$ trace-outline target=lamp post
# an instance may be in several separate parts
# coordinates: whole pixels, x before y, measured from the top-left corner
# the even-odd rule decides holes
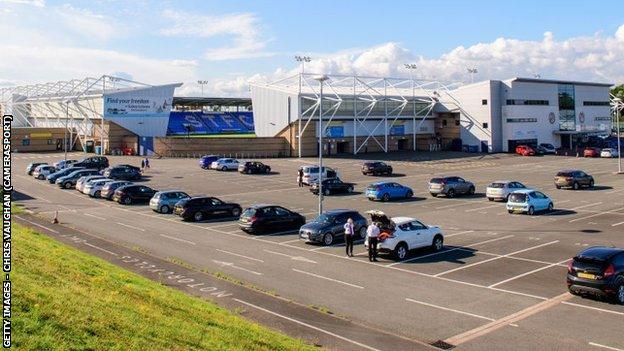
[[[476,67],[472,67],[471,69],[470,67],[466,69],[470,75],[471,79],[471,85],[474,81],[474,75],[479,72],[478,71]]]
[[[413,76],[412,72],[416,70],[417,69],[417,65],[412,63],[407,63],[405,64],[404,65],[405,69],[409,71],[410,76],[410,80],[413,80]]]
[[[306,62],[310,62],[311,61],[311,57],[307,56],[303,56],[295,55],[294,57],[296,61],[301,63],[301,72],[302,74],[306,72],[304,72],[305,64]]]
[[[203,98],[204,94],[204,85],[207,85],[208,83],[208,81],[206,80],[198,80],[197,83],[198,84],[201,86],[201,95]]]
[[[324,198],[322,182],[323,180],[323,132],[324,134],[322,119],[323,121],[323,112],[322,107],[323,99],[323,83],[330,78],[326,75],[322,75],[314,78],[315,80],[319,81],[320,86],[319,101],[319,128],[318,126],[319,134],[319,175],[318,179],[319,185],[318,187],[319,191],[319,202],[318,207],[319,215],[323,214],[323,204]]]
[[[622,103],[622,99],[616,96],[613,100],[616,114],[616,120],[617,138],[618,160],[618,174],[622,174],[621,150],[620,121],[620,111],[624,106]]]

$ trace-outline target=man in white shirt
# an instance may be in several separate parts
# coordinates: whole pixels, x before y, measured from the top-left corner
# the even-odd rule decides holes
[[[372,222],[367,229],[368,247],[369,261],[373,262],[377,262],[377,250],[378,238],[380,234],[380,230],[376,223]]]

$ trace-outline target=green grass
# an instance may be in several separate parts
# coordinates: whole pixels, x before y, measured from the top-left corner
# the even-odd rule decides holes
[[[227,134],[229,133],[225,133],[223,134],[214,134],[202,135],[192,134],[188,136],[186,135],[178,135],[166,136],[169,138],[185,139],[186,138],[254,138],[256,137],[255,133],[235,133]]]
[[[249,321],[211,303],[164,286],[118,267],[96,257],[86,254],[27,228],[13,224],[14,276],[13,303],[13,339],[15,348],[25,350],[311,350],[315,348]]]

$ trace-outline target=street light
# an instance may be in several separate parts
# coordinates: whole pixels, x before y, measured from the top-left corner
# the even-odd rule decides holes
[[[478,71],[476,67],[471,67],[473,68],[468,67],[467,70],[470,75],[471,79],[471,85],[474,81],[474,75],[478,73]]]
[[[408,63],[404,64],[405,69],[409,71],[410,73],[410,80],[413,80],[412,72],[416,70],[417,69],[417,65],[412,63]]]
[[[198,84],[201,86],[201,94],[203,98],[204,95],[204,85],[207,85],[208,83],[208,81],[206,80],[198,80],[197,83]]]
[[[308,56],[303,56],[295,55],[294,57],[296,61],[301,63],[301,73],[305,73],[304,70],[305,66],[305,62],[310,62],[311,60],[312,59]]]
[[[616,96],[613,100],[614,105],[616,114],[616,121],[617,137],[618,159],[618,174],[622,174],[621,150],[620,131],[620,111],[624,106],[622,103],[622,99]]]
[[[323,117],[322,103],[323,93],[323,82],[330,78],[326,75],[322,75],[314,78],[315,80],[319,81],[320,86],[319,103],[319,128],[318,126],[319,134],[319,175],[318,180],[319,184],[318,188],[319,192],[319,202],[318,207],[319,215],[323,214],[323,203],[324,197],[322,184],[323,178],[323,133],[324,133],[322,121]]]

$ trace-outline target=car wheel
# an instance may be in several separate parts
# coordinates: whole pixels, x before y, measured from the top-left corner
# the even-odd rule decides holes
[[[406,244],[404,243],[399,243],[395,249],[394,252],[395,258],[399,260],[404,260],[407,256],[408,252],[408,248]]]
[[[488,198],[488,201],[494,201],[494,198]]]
[[[552,212],[554,208],[554,207],[553,203],[549,203],[548,208],[548,212]]]
[[[556,189],[561,189],[561,186],[557,185],[556,186],[555,185]]]
[[[447,192],[447,197],[452,198],[455,196],[455,192],[454,189],[449,189]]]
[[[329,189],[325,189],[324,188],[323,193],[325,196],[329,196],[331,192],[330,191]]]
[[[333,242],[333,235],[330,233],[326,233],[323,237],[323,244],[326,246],[328,246],[332,244]]]
[[[123,199],[123,203],[126,205],[130,205],[132,203],[132,199],[130,197],[126,197]]]
[[[620,278],[619,280],[618,278],[619,284],[618,286],[616,281],[616,284],[617,289],[616,294],[616,301],[620,304],[624,305],[624,278]]]
[[[350,187],[347,188],[347,192],[349,193],[353,193],[354,189],[351,185]]]
[[[408,199],[413,197],[413,192],[410,190],[409,189],[406,193],[405,198]]]
[[[533,215],[534,213],[534,207],[532,206],[530,206],[527,212],[529,215]]]
[[[266,169],[266,174],[270,174],[271,173],[271,169],[272,168],[268,167]]]
[[[444,244],[443,243],[443,237],[440,235],[436,235],[433,240],[432,245],[432,249],[436,252],[437,252],[443,249]]]
[[[204,220],[204,216],[203,212],[199,211],[193,215],[193,217],[194,221],[198,221],[196,222],[202,221]]]
[[[470,187],[468,191],[468,195],[474,195],[475,191],[475,188],[474,187]]]
[[[390,198],[389,194],[385,193],[387,194],[384,194],[382,197],[382,201],[386,202],[390,200]]]
[[[224,165],[221,169],[221,171],[226,171],[227,169],[226,165],[225,167]]]
[[[431,196],[435,198],[436,197],[439,195],[435,193],[430,193]]]
[[[170,210],[169,206],[165,205],[164,205],[160,207],[160,213],[165,213],[165,214],[170,212]]]
[[[73,185],[69,182],[65,182],[67,183],[64,183],[63,187],[66,189],[70,189],[72,186]]]
[[[574,190],[578,190],[580,187],[579,183],[578,182],[574,182],[573,184],[573,188]]]
[[[101,191],[99,190],[95,192],[94,195],[95,198],[101,198]]]
[[[44,176],[43,175],[39,175],[37,178],[40,180],[43,180],[44,178]]]
[[[593,188],[594,186],[594,180],[592,179],[591,181],[590,179],[589,188]]]
[[[364,226],[363,225],[360,229],[359,234],[361,239],[365,239],[367,234],[367,228]]]
[[[509,215],[510,214],[513,214],[514,211],[512,210],[508,210]]]
[[[231,213],[232,217],[239,217],[241,213],[241,210],[237,207],[233,209],[232,208]]]
[[[247,169],[246,172],[247,174],[251,174],[251,172],[252,174],[251,169]]]

